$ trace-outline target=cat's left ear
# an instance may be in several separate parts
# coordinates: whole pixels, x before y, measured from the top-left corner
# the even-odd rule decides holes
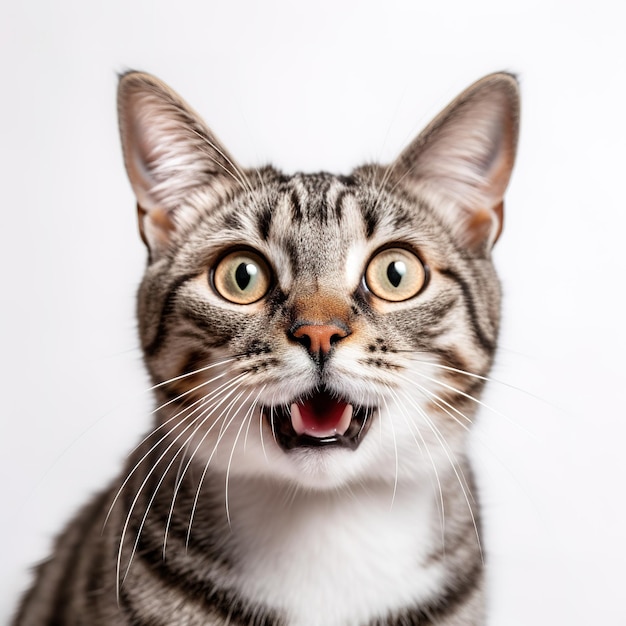
[[[504,193],[509,181],[515,157],[519,123],[519,86],[514,76],[506,73],[497,73],[485,77],[471,86],[453,101],[443,112],[438,115],[408,148],[404,150],[393,166],[396,179],[427,200],[446,222],[462,245],[472,247],[493,246],[502,229]]]
[[[173,233],[189,219],[188,200],[190,193],[200,188],[217,198],[231,188],[240,175],[240,169],[197,114],[182,98],[157,78],[145,73],[131,71],[121,76],[118,87],[118,115],[125,165],[138,205],[139,228],[143,239],[150,249],[151,257],[155,258],[167,248]]]

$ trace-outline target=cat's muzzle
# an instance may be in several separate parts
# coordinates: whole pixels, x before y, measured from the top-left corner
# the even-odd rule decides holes
[[[337,446],[355,450],[367,432],[377,411],[376,407],[356,405],[345,398],[339,397],[324,387],[309,395],[294,399],[289,405],[267,406],[263,408],[263,413],[278,444],[286,451],[303,447]]]

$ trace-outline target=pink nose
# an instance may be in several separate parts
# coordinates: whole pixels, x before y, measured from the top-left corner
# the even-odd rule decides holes
[[[325,355],[329,353],[333,344],[351,334],[347,329],[337,325],[331,324],[310,324],[299,326],[291,335],[302,343],[308,350],[313,355],[321,353]]]

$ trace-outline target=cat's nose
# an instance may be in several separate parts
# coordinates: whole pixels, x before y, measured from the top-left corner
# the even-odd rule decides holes
[[[351,334],[349,329],[343,323],[333,323],[329,324],[296,324],[290,331],[291,337],[306,347],[309,352],[314,356],[321,355],[325,356],[329,353],[334,344]]]

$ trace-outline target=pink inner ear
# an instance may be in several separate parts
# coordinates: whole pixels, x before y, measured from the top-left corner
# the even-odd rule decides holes
[[[171,234],[175,227],[173,222],[169,214],[166,210],[159,208],[155,208],[151,210],[147,210],[138,204],[137,205],[138,222],[141,238],[145,245],[152,250],[159,250],[167,247]]]
[[[502,229],[503,197],[510,178],[516,152],[519,118],[519,89],[514,77],[503,72],[485,77],[466,90],[441,113],[399,157],[395,173],[407,185],[413,185],[415,193],[422,194],[447,222],[462,245],[476,246],[493,245],[498,238]]]
[[[502,232],[504,224],[504,201],[502,201],[492,209],[498,220],[496,230],[493,237],[492,245],[496,243],[500,236]]]
[[[469,215],[466,226],[467,237],[465,241],[472,246],[477,246],[488,240],[491,246],[496,242],[502,232],[503,224],[503,201],[490,209],[473,210]]]

